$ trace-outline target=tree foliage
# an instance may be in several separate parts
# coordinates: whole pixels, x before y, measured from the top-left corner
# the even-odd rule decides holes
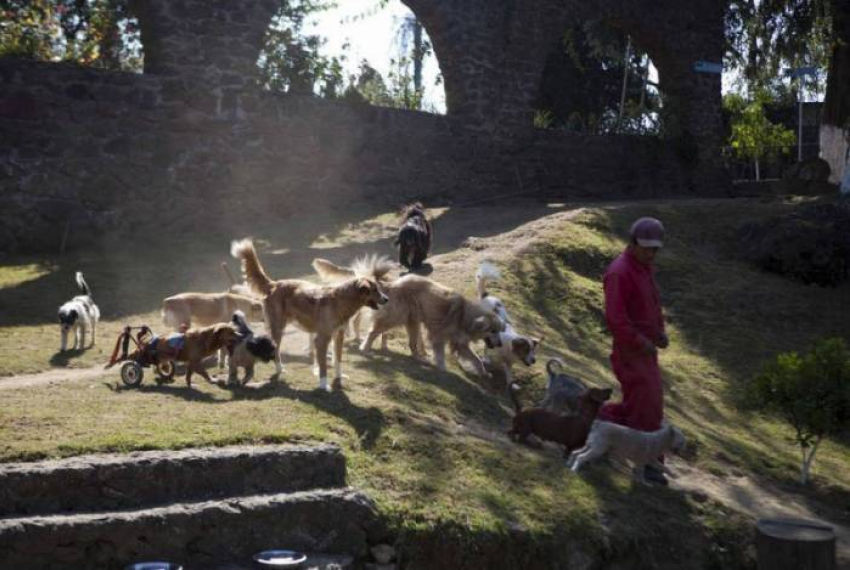
[[[833,338],[818,341],[808,353],[801,355],[795,352],[779,354],[774,361],[767,363],[759,374],[754,377],[748,387],[748,403],[757,409],[777,414],[790,424],[795,430],[795,438],[802,451],[801,480],[803,484],[808,482],[810,469],[818,447],[824,437],[838,434],[850,427],[850,351],[842,339]]]
[[[137,20],[130,14],[125,0],[0,0],[0,56],[19,56],[44,61],[69,61],[84,65],[109,69],[141,71],[142,65],[141,45]]]
[[[796,136],[793,130],[787,128],[782,125],[772,123],[765,114],[765,104],[771,97],[765,92],[759,92],[752,100],[748,101],[741,95],[733,93],[727,94],[723,100],[724,109],[730,114],[731,132],[729,143],[733,151],[738,157],[754,161],[756,165],[757,180],[759,177],[759,161],[776,156],[781,153],[788,154],[796,143]]]
[[[661,102],[656,85],[647,80],[649,59],[632,46],[627,61],[625,57],[628,39],[625,34],[601,22],[590,21],[570,26],[564,33],[561,44],[547,58],[537,107],[552,128],[564,128],[568,130],[600,134],[609,132],[656,133],[661,129],[660,118]],[[619,114],[624,72],[627,65],[629,70],[624,113],[621,121]]]
[[[302,94],[317,94],[331,99],[341,94],[343,83],[343,67],[344,55],[339,57],[327,57],[320,52],[327,40],[315,34],[305,34],[304,27],[308,17],[316,13],[331,8],[335,4],[321,0],[290,0],[283,2],[266,33],[265,42],[258,61],[260,72],[260,83],[269,90]]]

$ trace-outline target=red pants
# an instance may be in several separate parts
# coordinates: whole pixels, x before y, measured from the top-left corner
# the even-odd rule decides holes
[[[607,403],[599,411],[597,418],[644,431],[654,431],[660,429],[663,416],[663,391],[657,354],[648,354],[622,350],[615,346],[610,358],[613,370],[621,386],[623,400],[619,403]]]

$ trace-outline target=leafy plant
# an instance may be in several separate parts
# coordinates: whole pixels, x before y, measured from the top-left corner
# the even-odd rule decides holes
[[[808,483],[811,466],[818,448],[824,437],[837,434],[850,427],[850,352],[842,339],[832,338],[818,341],[807,354],[802,355],[792,352],[779,354],[774,361],[767,363],[748,385],[747,398],[749,404],[757,409],[778,414],[794,428],[797,442],[801,448],[802,456],[800,481],[804,484]]]
[[[724,97],[723,104],[731,116],[731,133],[729,141],[734,153],[741,158],[751,160],[755,163],[756,179],[760,180],[759,164],[762,159],[776,156],[780,153],[789,154],[796,141],[795,132],[781,125],[770,122],[765,113],[764,107],[767,97],[764,93],[759,93],[753,100],[748,101],[738,94],[729,94]]]

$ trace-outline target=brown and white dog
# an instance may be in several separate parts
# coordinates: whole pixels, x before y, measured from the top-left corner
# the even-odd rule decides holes
[[[497,281],[500,275],[498,269],[487,261],[481,263],[475,277],[480,303],[486,308],[496,313],[505,323],[505,330],[500,333],[500,345],[496,347],[487,346],[483,362],[489,368],[496,368],[503,372],[508,391],[513,381],[512,368],[514,364],[521,363],[529,367],[536,363],[536,350],[542,340],[519,334],[513,327],[510,319],[502,301],[487,291],[487,283]]]
[[[364,305],[374,309],[388,302],[374,273],[367,276],[351,278],[337,285],[317,285],[307,281],[291,279],[274,281],[268,277],[259,261],[253,242],[249,239],[232,242],[231,252],[234,257],[242,260],[242,269],[247,282],[255,293],[262,296],[267,329],[276,347],[280,347],[281,338],[288,322],[295,321],[301,329],[315,334],[315,354],[319,370],[319,389],[329,390],[327,374],[327,350],[332,337],[334,341],[335,385],[341,385],[342,376],[341,362],[345,325]],[[277,374],[284,372],[279,352],[275,361]]]
[[[161,313],[164,325],[177,331],[194,326],[207,326],[219,323],[226,323],[230,321],[235,311],[242,311],[250,321],[263,320],[263,306],[260,300],[230,293],[198,293],[190,292],[172,296],[163,300]],[[225,365],[226,351],[220,351],[218,364],[221,368]]]
[[[369,334],[361,346],[361,350],[369,350],[377,336],[393,328],[404,326],[408,333],[408,343],[414,356],[424,357],[420,341],[420,324],[427,330],[436,365],[441,370],[446,370],[445,353],[446,343],[462,359],[472,364],[480,377],[488,376],[482,362],[469,346],[471,342],[485,339],[494,344],[499,343],[499,334],[505,330],[505,324],[496,314],[447,287],[421,276],[408,274],[389,284],[385,288],[389,302],[374,314]]]

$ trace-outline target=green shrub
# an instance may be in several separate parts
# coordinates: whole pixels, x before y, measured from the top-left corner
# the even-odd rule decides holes
[[[779,414],[795,429],[797,441],[802,450],[801,481],[804,485],[808,482],[811,465],[818,447],[824,437],[836,434],[850,427],[850,351],[842,339],[834,338],[819,341],[804,355],[793,352],[779,354],[774,361],[767,363],[748,386],[748,403],[758,410]]]

